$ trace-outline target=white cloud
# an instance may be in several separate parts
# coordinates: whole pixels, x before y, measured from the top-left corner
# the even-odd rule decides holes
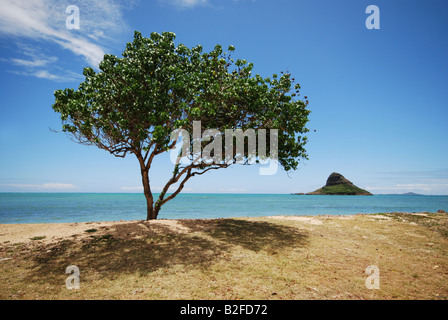
[[[138,192],[136,191],[140,192],[143,191],[143,187],[142,186],[138,186],[136,187],[121,187],[122,190],[127,191],[131,191]]]
[[[18,67],[21,70],[6,70],[12,73],[20,75],[37,77],[38,78],[61,82],[80,80],[83,78],[81,74],[73,72],[69,70],[61,68],[57,63],[59,59],[55,56],[49,56],[36,50],[37,49],[21,42],[17,44],[20,51],[25,57],[24,59],[20,58],[15,58],[7,59],[1,58],[1,61],[4,61]]]
[[[42,71],[38,71],[33,74],[34,75],[39,78],[41,78],[51,80],[57,80],[58,78],[59,77],[55,75],[50,73],[46,70],[40,70]]]
[[[400,184],[377,186],[369,186],[364,188],[372,192],[379,193],[400,193],[411,192],[429,194],[447,194],[448,190],[448,184],[444,183],[427,184],[423,183],[416,184]]]
[[[94,34],[90,34],[87,36],[95,40],[99,40],[100,38],[104,36],[104,32],[102,31],[96,30],[92,33]]]
[[[51,73],[46,70],[41,70],[39,71],[35,71],[37,72],[30,74],[38,78],[50,80],[60,81],[63,79],[59,76]]]
[[[402,188],[425,188],[429,186],[429,184],[397,184],[393,187]]]
[[[77,188],[76,186],[72,184],[58,183],[47,183],[43,184],[4,184],[4,186],[12,187],[17,188],[24,189],[45,190],[72,190]]]
[[[213,5],[211,0],[159,0],[160,3],[168,4],[176,7],[179,9],[188,9],[196,7],[208,7],[217,9],[219,6],[217,8],[216,4],[217,0],[216,2],[215,0]],[[239,2],[243,0],[233,0],[234,4]],[[256,2],[256,0],[255,0],[251,0],[249,1]]]
[[[209,6],[209,0],[159,0],[159,2],[166,3],[176,6],[176,7],[181,9],[197,7],[198,6]]]
[[[200,5],[204,5],[208,3],[208,0],[178,0],[177,2],[186,7],[191,7]]]
[[[44,0],[0,0],[0,36],[6,36],[11,37],[15,40],[31,39],[38,42],[44,49],[46,43],[56,44],[78,56],[83,57],[90,66],[97,68],[104,55],[104,44],[112,42],[117,40],[117,34],[129,31],[122,14],[125,5],[129,7],[128,3],[123,3],[116,0],[77,0],[76,4],[80,10],[80,30],[67,30],[66,25],[66,20],[69,16],[65,10],[74,1],[64,0],[60,1]],[[17,66],[32,68],[47,66],[50,62],[54,62],[55,57],[28,60],[17,58],[10,59],[13,64]],[[38,77],[44,75],[44,73],[29,72]],[[62,78],[55,75],[55,77],[45,77],[56,80]]]
[[[72,189],[76,188],[76,186],[72,184],[54,183],[47,183],[42,185],[42,187],[45,189],[54,189],[63,190]]]
[[[56,62],[57,61],[57,57],[50,57],[52,58],[44,59],[40,59],[36,58],[31,60],[19,59],[15,58],[11,59],[11,62],[16,65],[20,66],[29,67],[42,67],[47,65],[52,62]]]
[[[243,188],[228,188],[226,189],[222,188],[221,187],[220,192],[229,193],[244,193],[248,191],[247,189]]]
[[[60,71],[58,70],[60,74],[56,74],[44,69],[38,70],[33,70],[32,68],[28,68],[28,70],[24,71],[10,70],[9,72],[20,75],[25,76],[30,76],[53,81],[60,82],[75,81],[79,81],[83,79],[82,75],[76,73],[69,70],[64,70]]]
[[[448,194],[448,169],[443,168],[435,170],[405,171],[393,171],[379,172],[375,173],[377,177],[378,183],[373,183],[368,187],[366,189],[376,193],[399,193],[412,192],[426,194]],[[391,181],[387,184],[382,183],[382,181]]]

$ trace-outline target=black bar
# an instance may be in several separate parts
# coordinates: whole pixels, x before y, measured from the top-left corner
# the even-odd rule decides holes
[[[141,300],[136,301],[122,300],[115,301],[105,300],[95,301],[91,300],[81,301],[77,300],[71,301],[66,300],[52,301],[8,301],[2,300],[0,306],[5,315],[9,308],[16,316],[20,311],[31,310],[34,315],[54,315],[89,316],[89,319],[93,316],[116,316],[124,312],[129,316],[140,315],[147,319],[153,318],[157,315],[171,319],[301,319],[328,316],[333,317],[337,316],[352,317],[358,319],[366,317],[384,317],[386,313],[388,317],[396,315],[401,317],[416,314],[424,310],[425,319],[432,315],[436,317],[447,308],[447,301],[357,301],[353,300],[343,301],[334,300],[298,301],[289,300],[285,301],[271,300],[267,301],[253,300],[236,301],[230,300]]]

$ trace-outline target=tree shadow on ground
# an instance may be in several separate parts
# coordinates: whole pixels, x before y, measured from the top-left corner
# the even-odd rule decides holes
[[[294,247],[302,247],[306,245],[308,237],[306,233],[295,228],[262,221],[250,221],[238,219],[218,219],[204,225],[194,221],[184,220],[180,221],[184,226],[196,231],[202,231],[219,241],[228,245],[235,246],[239,246],[256,252],[268,249],[284,249]]]
[[[160,224],[141,221],[122,224],[110,230],[101,230],[83,239],[75,240],[65,240],[55,244],[42,246],[38,252],[27,258],[32,260],[33,266],[29,281],[38,281],[49,274],[64,275],[66,266],[75,265],[81,270],[93,271],[101,277],[113,278],[125,273],[133,273],[137,272],[143,275],[164,268],[168,268],[178,265],[188,266],[188,268],[205,268],[215,261],[229,258],[224,253],[228,252],[237,246],[257,252],[264,250],[279,250],[305,246],[307,242],[307,235],[294,228],[267,222],[248,221],[236,219],[219,219],[215,220],[178,220],[179,224],[185,228],[184,233]]]

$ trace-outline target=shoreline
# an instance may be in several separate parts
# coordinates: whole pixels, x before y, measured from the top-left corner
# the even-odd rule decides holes
[[[227,219],[252,218],[263,218],[275,216],[283,216],[312,217],[331,217],[365,215],[390,214],[404,214],[427,213],[448,213],[444,210],[440,209],[436,211],[392,211],[370,212],[337,213],[335,214],[287,214],[261,215],[253,216],[249,215],[233,216],[222,216],[198,218],[159,218],[155,220],[148,220],[151,221],[166,221],[189,220],[204,220]],[[80,224],[103,223],[118,223],[129,222],[148,221],[144,219],[131,219],[127,220],[121,219],[119,220],[89,220],[83,221],[45,222],[0,222],[0,226],[15,225],[53,225]]]
[[[193,222],[196,221],[207,221],[237,219],[243,219],[256,220],[260,219],[281,220],[291,220],[314,224],[322,224],[321,220],[330,219],[352,219],[358,216],[368,216],[374,218],[386,219],[382,215],[386,214],[393,215],[402,215],[407,214],[416,215],[433,214],[425,211],[423,212],[397,212],[375,213],[361,213],[341,215],[280,215],[253,217],[246,216],[225,218],[177,219],[133,220],[105,221],[72,222],[24,223],[0,224],[0,244],[37,242],[35,243],[52,243],[68,239],[82,239],[87,238],[91,235],[87,230],[94,230],[106,232],[121,226],[126,226],[142,224],[159,226],[161,225],[170,228],[179,229],[180,222],[185,221]]]

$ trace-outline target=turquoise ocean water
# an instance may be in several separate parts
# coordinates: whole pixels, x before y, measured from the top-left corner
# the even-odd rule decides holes
[[[440,209],[448,211],[448,196],[414,196],[392,195],[356,196],[315,196],[271,194],[180,194],[173,200],[167,203],[162,209],[159,215],[159,219],[185,219],[208,218],[251,217],[277,215],[342,215],[362,213],[395,212],[419,212],[423,211],[434,212]],[[86,193],[0,193],[0,223],[6,224],[13,223],[49,223],[99,221],[142,220],[146,218],[146,204],[143,194],[120,193],[116,194]]]

